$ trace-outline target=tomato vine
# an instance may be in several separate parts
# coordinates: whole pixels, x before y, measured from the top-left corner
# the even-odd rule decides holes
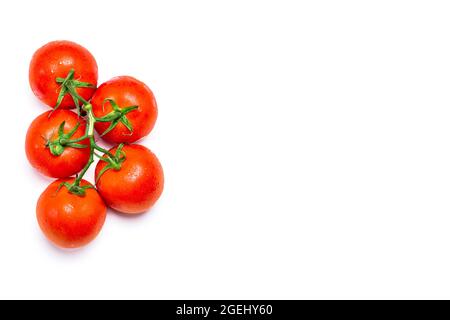
[[[132,128],[131,124],[126,124],[128,120],[125,115],[139,107],[137,106],[132,106],[120,109],[113,99],[106,99],[104,103],[109,102],[113,107],[113,111],[105,116],[100,118],[95,117],[93,113],[92,106],[89,102],[83,99],[85,103],[80,111],[86,112],[88,118],[87,121],[86,132],[82,137],[75,139],[70,139],[79,127],[80,123],[68,133],[63,133],[65,122],[62,122],[58,131],[58,138],[47,143],[51,153],[56,156],[61,155],[64,151],[65,147],[80,148],[85,148],[89,146],[78,143],[85,140],[89,141],[90,154],[88,162],[82,170],[77,176],[73,183],[63,182],[60,187],[66,186],[70,193],[81,196],[85,196],[85,190],[93,186],[80,186],[82,179],[94,161],[94,155],[109,164],[102,170],[99,179],[107,170],[112,169],[117,171],[121,169],[121,165],[126,158],[125,154],[122,150],[124,144],[120,144],[115,154],[112,153],[98,145],[95,140],[94,127],[96,122],[111,122],[112,129],[109,129],[108,132],[113,129],[116,124],[120,121],[132,132]],[[102,152],[104,155],[100,155],[94,151]]]
[[[31,165],[38,171],[47,176],[58,179],[49,185],[40,196],[36,208],[36,214],[39,225],[46,237],[57,246],[64,248],[79,248],[91,242],[100,231],[105,221],[108,207],[125,214],[139,214],[148,211],[160,197],[164,186],[164,174],[161,164],[155,154],[146,147],[135,142],[148,135],[154,127],[158,113],[157,103],[152,91],[146,84],[130,76],[117,76],[98,86],[98,67],[94,56],[85,48],[71,41],[63,40],[50,42],[41,47],[34,53],[30,63],[29,76],[30,87],[38,99],[53,109],[38,116],[31,124],[27,132],[25,145],[26,155]],[[95,185],[86,181],[84,177],[97,158],[101,159],[95,166]],[[111,143],[116,146],[108,150],[99,145],[97,139]]]

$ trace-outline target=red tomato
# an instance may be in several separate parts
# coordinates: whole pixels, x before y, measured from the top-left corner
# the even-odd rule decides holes
[[[62,85],[56,82],[57,78],[66,78],[71,70],[74,70],[73,79],[77,81],[91,84],[95,88],[79,87],[76,88],[77,93],[86,100],[90,99],[94,93],[98,78],[98,69],[96,61],[90,52],[83,47],[73,42],[67,41],[56,41],[46,44],[35,52],[30,63],[29,74],[29,81],[33,92],[41,101],[51,107],[55,107],[57,103],[58,98]],[[65,109],[74,108],[75,104],[72,97],[66,93],[59,107]]]
[[[57,110],[49,117],[51,111],[46,112],[37,117],[31,124],[27,133],[25,146],[27,158],[32,166],[44,175],[57,178],[69,177],[82,170],[89,160],[90,153],[89,140],[85,139],[77,143],[87,148],[77,148],[69,146],[60,146],[58,143],[59,139],[59,135],[58,131],[61,124],[65,122],[63,131],[66,135],[75,128],[79,122],[79,126],[71,136],[71,140],[83,137],[86,130],[86,123],[84,119],[77,116],[74,112],[67,110]],[[58,156],[51,153],[50,145],[53,145],[54,150],[61,152]]]
[[[164,183],[164,179],[163,170],[159,161],[155,155],[148,149],[140,145],[125,145],[122,150],[125,158],[119,170],[109,169],[100,175],[102,171],[108,164],[104,161],[100,160],[97,164],[95,172],[97,189],[105,201],[108,206],[120,212],[130,214],[136,214],[145,212],[157,201],[163,191]],[[112,154],[116,153],[117,147],[110,150]]]
[[[41,195],[38,201],[36,210],[38,222],[42,231],[48,239],[56,245],[63,248],[76,248],[84,246],[93,240],[99,233],[104,223],[106,216],[106,207],[103,201],[95,189],[85,189],[86,194],[82,197],[74,194],[71,194],[65,186],[59,188],[62,182],[74,183],[74,179],[64,179],[52,182]],[[81,187],[91,185],[83,179],[80,184]]]
[[[148,135],[153,128],[156,121],[158,112],[155,98],[151,90],[142,82],[134,78],[127,76],[120,76],[112,79],[99,87],[92,98],[91,102],[95,116],[99,118],[111,113],[113,109],[112,103],[105,99],[112,99],[120,109],[133,106],[138,106],[138,108],[130,112],[125,115],[131,125],[132,131],[125,125],[123,121],[119,121],[114,129],[104,135],[103,139],[111,143],[132,143]],[[101,135],[110,127],[111,122],[96,122],[95,127],[96,131]]]

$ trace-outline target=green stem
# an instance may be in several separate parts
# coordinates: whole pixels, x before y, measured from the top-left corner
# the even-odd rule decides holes
[[[120,170],[122,164],[125,159],[125,155],[121,150],[123,146],[123,143],[117,148],[116,155],[114,155],[107,150],[96,144],[94,133],[95,124],[97,120],[93,113],[92,106],[90,103],[86,103],[83,107],[84,111],[86,111],[88,117],[87,122],[86,134],[82,137],[77,139],[64,141],[69,144],[72,144],[88,139],[90,146],[90,152],[89,159],[86,165],[78,175],[72,185],[66,182],[62,183],[60,187],[65,186],[68,188],[69,192],[81,196],[85,196],[85,189],[93,187],[91,186],[85,186],[81,187],[80,184],[87,171],[94,161],[94,156],[97,156],[107,162],[109,163],[101,172],[100,176],[108,169]],[[105,155],[100,156],[95,152],[97,150],[101,152]],[[106,155],[105,159],[102,157]]]
[[[89,138],[90,146],[90,154],[89,161],[77,177],[73,185],[77,188],[79,186],[81,181],[91,165],[94,161],[95,150],[97,150],[108,155],[112,160],[115,156],[107,150],[103,148],[96,144],[95,139],[94,133],[94,129],[96,121],[96,118],[93,113],[91,104],[87,103],[83,108],[87,113],[88,117],[87,122],[87,128],[86,133],[83,137],[69,141],[72,143],[82,141]]]
[[[95,123],[97,122],[97,118],[93,115],[93,113],[92,110],[88,111],[88,124],[86,132],[82,137],[75,139],[60,139],[61,144],[75,143],[83,141],[94,137],[94,133]],[[97,150],[107,154],[112,157],[112,153],[96,144],[95,139],[94,142],[90,141],[90,146]]]
[[[94,151],[93,153],[94,148],[91,147],[89,161],[77,177],[74,183],[74,186],[79,186],[82,179],[94,161]],[[93,137],[90,138],[91,146],[93,143],[95,144]]]
[[[94,144],[93,147],[97,150],[104,153],[110,155],[108,156],[113,156],[109,151],[101,147],[96,144]]]
[[[78,94],[76,90],[72,90],[74,91],[71,91],[71,94],[77,98],[85,105],[89,104],[89,102],[82,97],[82,96]]]
[[[74,183],[75,186],[79,186],[80,183],[87,171],[94,161],[94,154],[96,143],[95,144],[94,133],[94,126],[96,121],[92,111],[92,105],[88,103],[84,106],[84,108],[88,113],[88,123],[86,133],[82,140],[89,138],[90,146],[90,155],[88,163],[86,165],[77,177]]]

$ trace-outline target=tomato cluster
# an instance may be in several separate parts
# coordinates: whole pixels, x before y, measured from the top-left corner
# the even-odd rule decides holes
[[[118,212],[131,215],[142,213],[150,209],[158,199],[163,191],[164,181],[163,169],[157,157],[146,147],[134,143],[148,135],[154,127],[158,112],[155,98],[151,90],[142,82],[132,77],[124,76],[114,78],[102,84],[97,89],[98,75],[98,67],[94,57],[87,49],[73,42],[67,41],[55,41],[47,44],[36,51],[30,63],[29,78],[31,89],[42,102],[53,109],[40,115],[31,123],[26,136],[26,155],[31,165],[42,174],[57,179],[47,187],[38,200],[36,212],[39,226],[49,240],[59,247],[68,248],[76,248],[86,245],[95,238],[102,228],[106,218],[107,206]],[[99,158],[95,171],[95,186],[82,179],[94,160],[94,156]],[[97,144],[94,131],[104,140],[117,145],[108,151]],[[70,109],[76,109],[76,113]]]

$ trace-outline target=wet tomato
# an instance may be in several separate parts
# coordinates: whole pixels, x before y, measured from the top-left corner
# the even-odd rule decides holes
[[[105,220],[107,209],[102,199],[94,188],[85,189],[85,195],[81,196],[70,193],[66,187],[60,185],[65,182],[73,183],[75,179],[65,179],[53,182],[48,187],[41,195],[38,201],[36,210],[37,218],[40,227],[47,238],[56,245],[63,248],[76,248],[84,246],[93,240],[101,230]],[[80,187],[92,186],[87,181],[81,180]]]
[[[27,158],[33,167],[46,176],[57,178],[62,178],[71,176],[82,170],[89,160],[90,153],[89,140],[85,139],[74,144],[64,144],[64,140],[81,138],[85,135],[86,127],[86,121],[70,110],[65,110],[61,109],[53,112],[49,111],[42,114],[35,119],[31,124],[27,132],[25,145]],[[60,129],[62,129],[62,136]]]
[[[143,213],[153,206],[160,196],[163,190],[164,184],[164,176],[162,167],[158,159],[150,150],[142,145],[124,145],[120,153],[125,157],[118,170],[112,168],[105,171],[105,167],[109,164],[102,160],[98,162],[95,172],[96,184],[98,191],[108,206],[120,212],[128,214],[134,214]],[[117,156],[117,147],[110,150],[112,154]]]
[[[151,90],[142,82],[134,78],[127,76],[120,76],[112,79],[101,85],[96,91],[91,102],[95,116],[99,118],[116,113],[115,121],[99,122],[95,124],[96,131],[101,135],[103,139],[111,143],[133,143],[146,136],[150,133],[154,126],[157,118],[158,111],[155,98]],[[131,107],[137,108],[125,114],[120,112]]]
[[[51,107],[56,107],[61,90],[65,90],[65,94],[59,104],[59,108],[66,109],[72,108],[76,106],[75,102],[69,91],[69,87],[77,92],[78,95],[85,100],[89,100],[93,96],[98,79],[98,68],[94,57],[87,49],[71,41],[54,41],[45,45],[36,51],[32,58],[29,69],[29,80],[31,88],[34,93],[42,102]],[[64,78],[68,81],[63,82]]]

